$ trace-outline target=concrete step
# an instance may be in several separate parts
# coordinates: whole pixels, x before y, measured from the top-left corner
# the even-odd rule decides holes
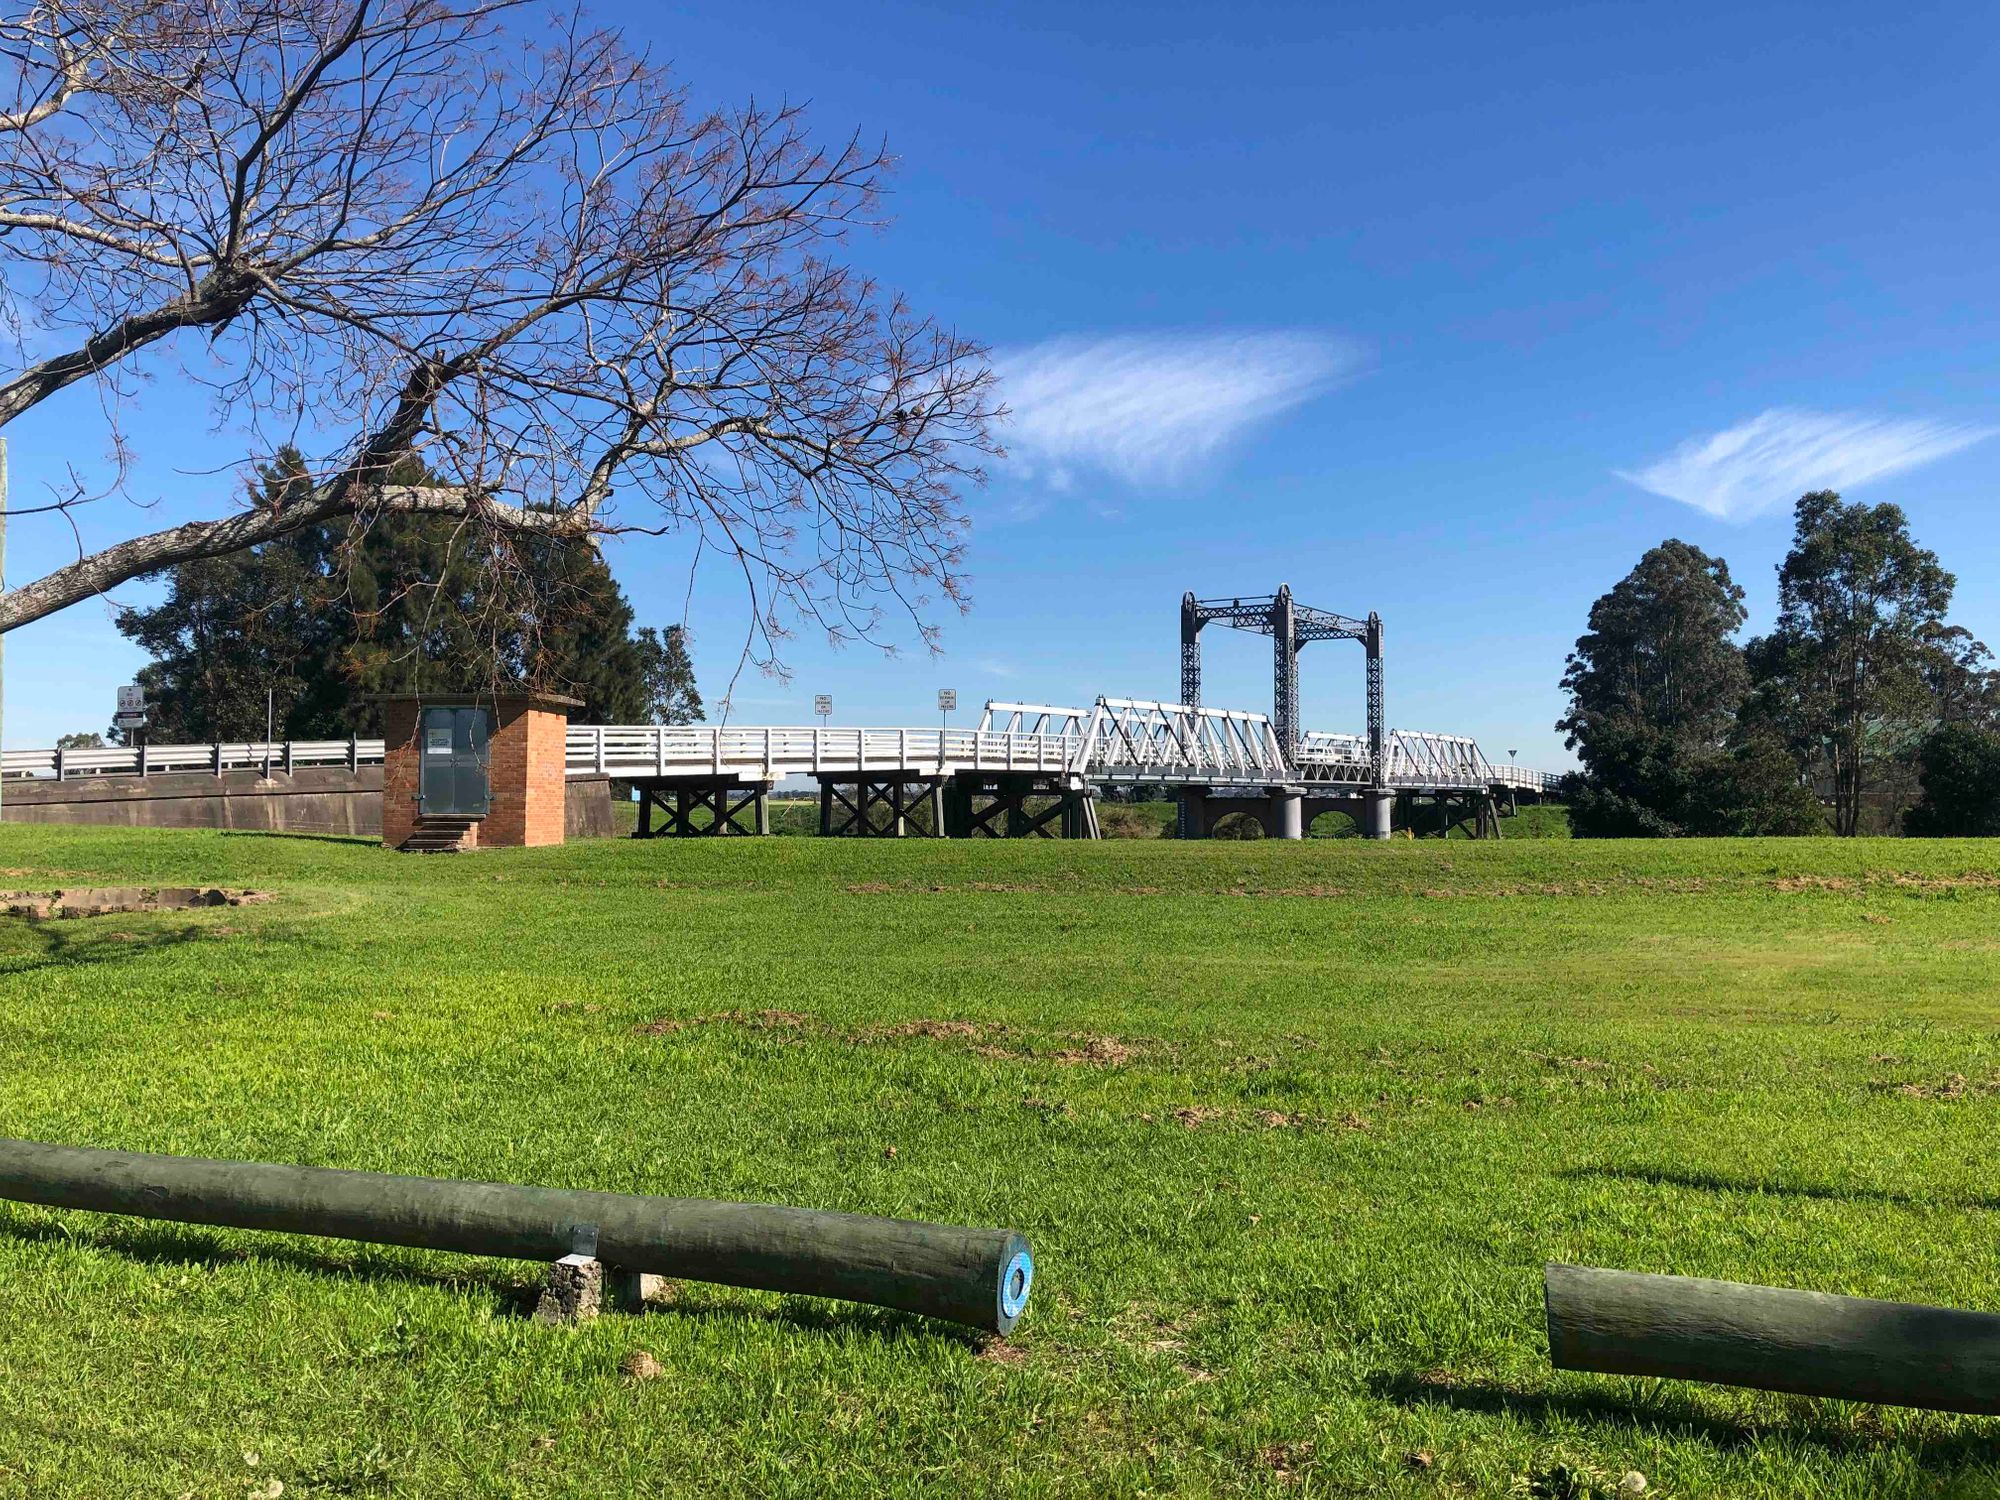
[[[448,816],[430,815],[420,817],[411,834],[398,846],[401,852],[424,853],[449,853],[462,852],[466,836],[482,820],[475,816]]]

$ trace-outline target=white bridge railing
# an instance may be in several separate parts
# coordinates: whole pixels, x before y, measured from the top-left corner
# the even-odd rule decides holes
[[[1373,766],[1362,736],[1316,732],[1303,735],[1295,758],[1288,760],[1264,714],[1103,697],[1088,707],[992,702],[976,727],[966,729],[682,726],[570,726],[565,747],[569,774],[607,774],[629,779],[708,774],[766,781],[793,774],[1027,772],[1093,782],[1184,782],[1221,786],[1317,785],[1363,787],[1373,783]],[[7,751],[0,759],[0,776],[13,780],[253,771],[286,773],[312,767],[356,768],[382,763],[385,748],[379,738]],[[1560,776],[1489,761],[1469,737],[1393,730],[1388,739],[1387,785],[1400,789],[1551,788]]]
[[[0,776],[9,779],[76,779],[102,776],[207,773],[219,775],[229,771],[289,772],[306,768],[355,768],[382,763],[385,746],[380,738],[311,741],[231,742],[6,751],[0,758]]]

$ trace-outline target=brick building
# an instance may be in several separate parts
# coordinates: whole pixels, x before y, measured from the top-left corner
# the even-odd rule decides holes
[[[551,693],[506,692],[401,694],[384,696],[383,843],[410,852],[564,843],[566,806],[565,742],[569,714],[581,701]],[[453,802],[442,774],[447,763],[463,768],[483,763],[486,797],[483,809],[463,793]],[[473,710],[474,715],[429,714],[429,710]],[[427,789],[424,779],[428,756],[433,780]]]

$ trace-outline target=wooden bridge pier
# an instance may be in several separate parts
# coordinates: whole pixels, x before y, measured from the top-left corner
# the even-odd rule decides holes
[[[727,776],[713,776],[640,779],[633,783],[639,795],[639,818],[634,838],[761,835],[770,833],[768,783]],[[696,822],[695,814],[706,811],[708,821]]]
[[[1101,837],[1093,790],[1076,778],[1029,772],[978,772],[955,775],[944,790],[944,831],[953,838],[1037,838],[1094,839]],[[1031,808],[1031,800],[1044,803]]]
[[[821,836],[881,837],[942,836],[946,825],[942,807],[944,780],[931,774],[871,773],[859,780],[854,774],[820,776],[820,831]]]
[[[1473,839],[1502,839],[1499,803],[1491,791],[1451,791],[1439,790],[1429,794],[1430,805],[1436,810],[1434,825],[1429,831],[1439,838],[1448,838],[1454,828],[1470,823]],[[1418,830],[1418,794],[1406,794],[1403,800],[1404,824],[1414,832]]]

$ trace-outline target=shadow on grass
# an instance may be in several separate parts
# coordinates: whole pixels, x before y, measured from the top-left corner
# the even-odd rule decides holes
[[[27,1222],[0,1202],[0,1233],[23,1242],[92,1247],[153,1265],[209,1269],[261,1260],[329,1279],[487,1294],[498,1313],[525,1318],[534,1314],[541,1292],[540,1282],[510,1283],[477,1266],[458,1271],[438,1270],[378,1257],[365,1242],[329,1241],[361,1246],[351,1259],[274,1242],[253,1247],[229,1243],[205,1227],[144,1221],[80,1230],[64,1222]],[[877,1340],[892,1343],[948,1338],[975,1350],[986,1346],[987,1336],[975,1330],[886,1308],[788,1294],[779,1306],[747,1306],[718,1297],[707,1284],[675,1282],[673,1300],[651,1302],[636,1317],[749,1322],[829,1335],[845,1340]]]
[[[1595,1178],[1645,1183],[1652,1186],[1684,1188],[1703,1191],[1802,1198],[1819,1201],[1871,1203],[1905,1206],[2000,1209],[2000,1198],[1980,1196],[1920,1194],[1854,1185],[1777,1182],[1688,1169],[1597,1165],[1569,1168],[1558,1174],[1571,1180]]]
[[[215,929],[200,924],[132,930],[118,926],[117,915],[96,917],[40,919],[0,916],[0,976],[128,961],[156,951],[214,937]],[[142,922],[153,914],[132,913],[130,920]]]
[[[360,834],[344,835],[322,834],[298,831],[243,829],[219,830],[219,837],[226,839],[280,840],[296,842],[317,842],[352,847],[381,847],[381,836]]]
[[[1919,1448],[1926,1458],[1961,1464],[2000,1462],[2000,1427],[1983,1423],[1968,1429],[1935,1434],[1895,1432],[1827,1420],[1816,1412],[1829,1409],[1803,1398],[1784,1398],[1796,1404],[1783,1419],[1745,1423],[1716,1416],[1673,1385],[1657,1384],[1642,1401],[1621,1394],[1616,1386],[1580,1391],[1527,1391],[1487,1381],[1400,1373],[1369,1377],[1368,1388],[1378,1398],[1411,1408],[1430,1406],[1490,1416],[1505,1416],[1536,1426],[1586,1421],[1643,1429],[1661,1438],[1698,1440],[1723,1451],[1751,1448],[1765,1441],[1809,1444],[1837,1453],[1890,1445]],[[1940,1413],[1947,1420],[1967,1420]]]

